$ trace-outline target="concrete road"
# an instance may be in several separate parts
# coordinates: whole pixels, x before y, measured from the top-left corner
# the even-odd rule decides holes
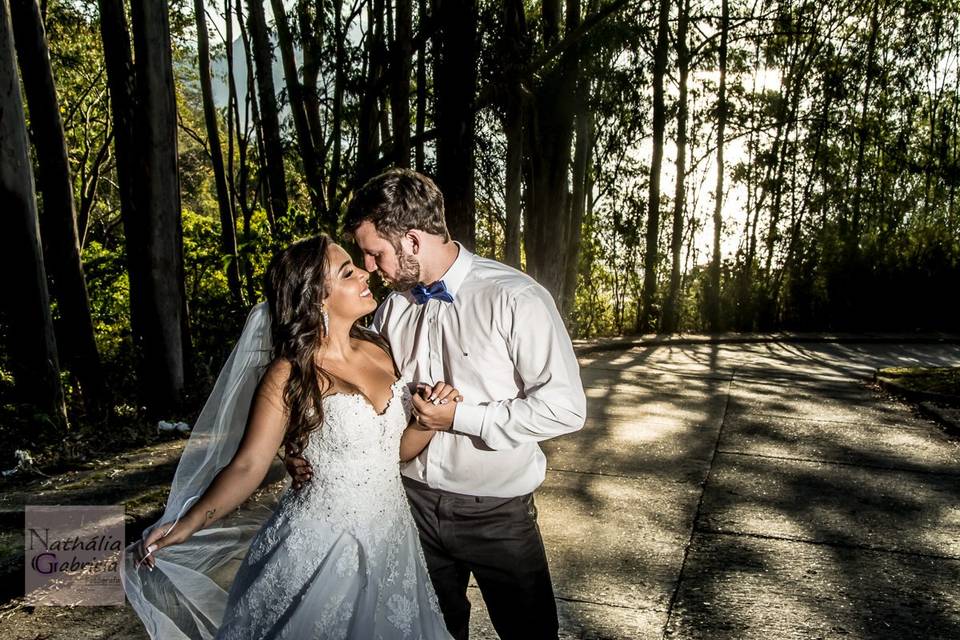
[[[550,472],[538,496],[541,525],[551,561],[564,638],[778,639],[851,638],[960,638],[960,445],[936,425],[913,414],[908,406],[885,398],[865,384],[878,366],[960,365],[960,347],[953,345],[770,344],[665,346],[599,354],[581,359],[591,418],[582,432],[545,443]],[[478,615],[475,637],[496,638],[490,623]],[[474,587],[473,600],[482,611],[482,600]]]
[[[898,365],[959,365],[960,346],[948,344],[771,344],[711,344],[665,345],[595,353],[581,358],[590,416],[583,431],[545,443],[549,464],[547,479],[537,496],[541,525],[551,563],[564,638],[659,639],[865,639],[960,638],[960,443],[901,403],[889,400],[865,385],[876,367]],[[0,610],[0,634],[5,638],[145,638],[129,609]],[[471,587],[474,638],[496,638],[477,588]]]

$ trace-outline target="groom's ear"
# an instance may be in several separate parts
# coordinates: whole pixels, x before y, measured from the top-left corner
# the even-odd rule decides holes
[[[422,246],[421,232],[418,230],[412,229],[407,231],[404,237],[410,244],[411,249],[410,252],[413,255],[417,255]]]

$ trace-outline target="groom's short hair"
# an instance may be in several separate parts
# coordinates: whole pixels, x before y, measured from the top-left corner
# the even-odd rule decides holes
[[[394,243],[405,233],[411,229],[417,229],[432,234],[443,236],[446,242],[450,237],[445,221],[443,197],[435,183],[428,177],[410,169],[392,168],[366,182],[354,195],[348,206],[344,224],[346,232],[353,233],[363,222],[370,221],[380,235]]]

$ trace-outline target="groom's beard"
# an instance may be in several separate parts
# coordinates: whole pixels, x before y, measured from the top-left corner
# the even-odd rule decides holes
[[[391,288],[399,292],[404,292],[408,291],[420,281],[420,269],[419,264],[413,256],[404,252],[402,248],[397,252],[398,260],[398,267],[395,279],[391,285]]]

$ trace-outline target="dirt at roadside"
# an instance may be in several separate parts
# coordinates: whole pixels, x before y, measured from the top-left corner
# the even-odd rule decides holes
[[[129,605],[96,607],[28,606],[23,599],[23,581],[24,506],[29,505],[100,505],[121,504],[125,505],[126,543],[138,539],[144,528],[157,520],[162,514],[173,476],[186,440],[179,439],[108,457],[80,469],[45,478],[0,483],[0,617],[0,637],[4,640],[74,640],[113,639],[148,640],[142,624]],[[286,478],[282,465],[276,460],[267,478],[268,487],[257,492],[247,505],[273,500]]]
[[[29,505],[125,505],[126,536],[129,541],[139,535],[144,527],[160,516],[169,490],[170,483],[186,440],[181,439],[156,444],[137,450],[117,454],[88,464],[85,468],[62,473],[54,476],[7,481],[0,485],[0,602],[5,602],[23,595],[24,508]]]

